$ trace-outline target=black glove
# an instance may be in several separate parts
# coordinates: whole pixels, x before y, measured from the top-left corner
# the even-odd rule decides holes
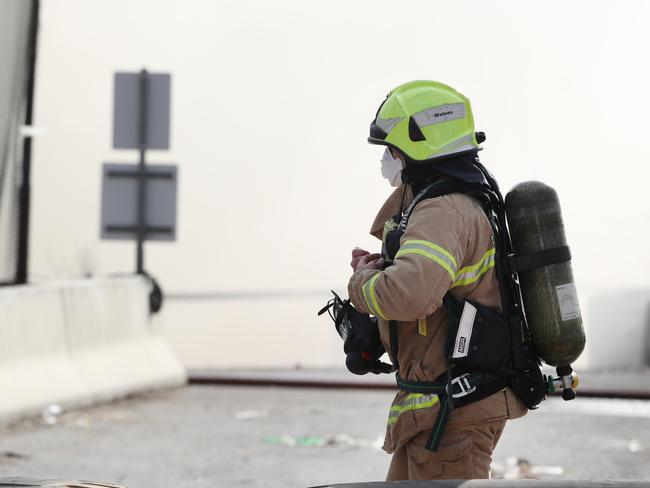
[[[386,352],[381,342],[376,318],[371,317],[367,314],[360,312],[354,308],[348,299],[343,300],[333,291],[334,298],[330,299],[325,307],[318,312],[319,316],[327,311],[334,322],[337,332],[344,341],[344,351],[346,355],[346,366],[351,373],[362,375],[371,372],[375,374],[384,373],[391,373],[396,369],[391,365],[378,360]]]

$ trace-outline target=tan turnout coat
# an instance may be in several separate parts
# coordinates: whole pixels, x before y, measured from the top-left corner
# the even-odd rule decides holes
[[[406,380],[433,381],[447,370],[444,354],[447,333],[447,313],[442,301],[448,291],[459,300],[467,298],[497,310],[501,308],[499,289],[494,267],[495,263],[493,232],[485,213],[477,202],[467,195],[456,193],[425,200],[418,204],[412,213],[405,232],[400,241],[400,248],[393,265],[383,271],[365,270],[353,273],[348,286],[351,301],[358,310],[378,316],[381,341],[391,356],[388,321],[398,321],[399,358],[399,375]],[[384,449],[392,453],[423,430],[431,429],[437,416],[439,403],[436,395],[410,394],[399,390],[391,407]],[[499,418],[516,418],[525,414],[526,407],[508,390],[451,412],[449,424],[480,421]],[[400,187],[390,196],[381,209],[371,229],[371,234],[381,240],[385,222],[398,213],[404,188]],[[413,194],[406,193],[406,205],[413,198]]]

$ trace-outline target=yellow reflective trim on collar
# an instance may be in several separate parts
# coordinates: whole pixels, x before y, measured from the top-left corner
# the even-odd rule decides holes
[[[429,241],[423,240],[412,239],[404,241],[403,247],[411,244],[420,245],[428,247],[432,249],[441,253],[449,259],[455,268],[458,266],[454,256],[448,251],[442,247]]]

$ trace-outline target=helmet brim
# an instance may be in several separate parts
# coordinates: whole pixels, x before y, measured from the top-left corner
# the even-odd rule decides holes
[[[409,163],[414,164],[427,164],[435,162],[437,160],[441,160],[454,157],[459,155],[473,153],[484,150],[484,148],[480,145],[474,148],[454,153],[446,154],[432,158],[424,159],[420,160],[412,158],[396,145],[379,138],[372,137],[368,137],[367,140],[370,144],[387,146],[397,150],[406,157]]]
[[[368,143],[376,145],[381,145],[395,149],[405,156],[407,164],[419,165],[430,164],[440,173],[446,176],[457,178],[469,183],[485,183],[485,178],[481,171],[471,163],[471,158],[466,161],[459,162],[459,156],[474,156],[479,151],[483,149],[481,146],[468,150],[424,160],[416,160],[407,155],[398,147],[391,143],[381,139],[372,137],[368,137]]]

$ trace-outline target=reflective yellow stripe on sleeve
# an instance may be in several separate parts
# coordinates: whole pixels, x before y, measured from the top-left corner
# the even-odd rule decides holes
[[[489,270],[495,267],[496,256],[495,255],[495,249],[493,248],[485,253],[479,262],[473,265],[462,268],[457,272],[456,279],[451,287],[452,288],[468,285],[476,282]]]
[[[372,314],[385,320],[387,320],[381,310],[377,301],[375,289],[375,283],[381,273],[376,273],[362,287],[363,295],[367,305]]]
[[[441,246],[425,240],[407,240],[400,248],[396,255],[396,258],[409,254],[415,254],[423,256],[440,265],[450,276],[452,281],[456,279],[457,267],[457,262],[452,254]]]

